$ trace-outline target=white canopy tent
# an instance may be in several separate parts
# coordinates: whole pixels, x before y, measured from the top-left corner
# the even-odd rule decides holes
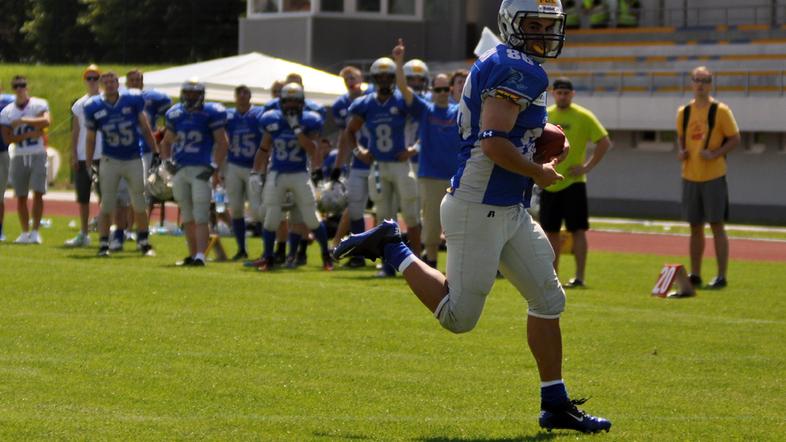
[[[145,72],[144,77],[145,88],[157,89],[172,97],[179,97],[182,82],[195,77],[206,85],[206,99],[211,101],[234,102],[234,87],[243,84],[252,89],[252,103],[261,104],[271,99],[270,87],[275,80],[283,81],[290,72],[302,75],[306,97],[324,105],[332,104],[338,97],[347,91],[341,77],[300,64],[254,52],[251,53],[217,59],[155,71]]]

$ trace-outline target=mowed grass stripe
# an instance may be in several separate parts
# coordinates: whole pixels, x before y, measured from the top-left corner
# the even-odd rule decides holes
[[[66,228],[67,219],[54,218],[54,228],[43,230],[45,245],[34,247],[0,245],[0,284],[3,293],[0,320],[0,440],[99,439],[148,440],[176,439],[249,440],[507,440],[548,439],[537,427],[538,379],[525,339],[526,304],[505,279],[496,283],[477,329],[466,335],[446,333],[399,279],[381,281],[368,277],[374,270],[322,272],[314,245],[307,268],[262,275],[233,264],[212,264],[202,270],[170,267],[185,251],[184,238],[153,236],[159,256],[148,260],[128,251],[104,261],[92,258],[96,248],[73,251],[57,247],[74,232]],[[786,409],[782,383],[786,363],[782,263],[732,262],[729,289],[718,292],[701,291],[694,299],[666,300],[648,296],[661,265],[672,258],[590,252],[587,290],[569,291],[568,308],[562,319],[565,345],[565,378],[574,397],[593,396],[586,409],[614,420],[611,440],[778,440],[786,437],[786,425],[779,410]],[[562,261],[562,276],[572,276],[570,256]],[[7,236],[14,239],[19,229],[7,217]],[[259,254],[259,239],[250,239],[251,255]],[[223,243],[233,253],[232,238]]]

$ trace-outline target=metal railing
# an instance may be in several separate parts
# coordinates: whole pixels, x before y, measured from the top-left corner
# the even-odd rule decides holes
[[[678,72],[639,72],[629,71],[607,72],[553,71],[549,73],[550,78],[555,78],[560,76],[569,78],[577,91],[590,94],[644,94],[648,95],[663,94],[671,94],[684,95],[690,92],[690,73]],[[786,87],[786,70],[774,70],[772,71],[721,71],[713,73],[713,94],[741,94],[746,96],[758,94],[775,94],[783,97]]]
[[[647,8],[633,9],[629,12],[633,15],[638,16],[638,26],[642,27],[653,26],[671,26],[680,28],[724,25],[728,26],[745,25],[760,25],[779,26],[786,23],[786,5],[782,4],[775,5],[735,6],[664,8]],[[610,10],[610,18],[609,27],[615,27],[618,14],[616,10]]]

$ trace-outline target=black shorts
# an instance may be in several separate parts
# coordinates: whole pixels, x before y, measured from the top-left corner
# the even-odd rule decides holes
[[[573,184],[562,190],[556,192],[542,191],[540,197],[540,207],[539,218],[541,226],[546,232],[556,233],[561,230],[562,221],[564,220],[566,228],[570,232],[589,229],[586,183],[579,182]]]
[[[694,182],[683,179],[682,210],[684,219],[692,225],[698,225],[706,223],[723,223],[729,220],[729,208],[728,193],[726,177],[724,176],[705,182]]]
[[[75,183],[77,202],[80,204],[87,204],[90,200],[90,195],[93,183],[86,169],[86,161],[78,161],[75,179]],[[98,159],[93,164],[99,164]]]

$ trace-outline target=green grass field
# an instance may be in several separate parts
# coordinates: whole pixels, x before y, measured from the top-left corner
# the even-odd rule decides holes
[[[28,80],[29,91],[32,96],[43,98],[49,102],[52,120],[52,124],[49,132],[49,144],[57,148],[61,153],[63,162],[58,174],[58,184],[64,186],[69,183],[70,171],[68,166],[70,158],[70,142],[71,106],[75,100],[85,94],[85,88],[82,79],[82,72],[89,63],[77,66],[67,65],[39,65],[5,64],[0,63],[0,83],[3,87],[3,93],[14,94],[10,87],[11,79],[18,74],[26,76]],[[146,71],[150,71],[163,68],[160,66],[100,65],[103,70],[113,70],[123,77],[126,72],[135,67]]]
[[[571,439],[582,436],[571,432],[542,433],[537,426],[539,386],[534,362],[525,346],[525,303],[504,279],[495,285],[478,328],[466,335],[454,335],[442,329],[399,279],[377,281],[370,270],[321,272],[315,246],[308,267],[262,275],[234,264],[214,263],[203,269],[177,269],[171,264],[186,253],[183,237],[152,237],[160,256],[144,259],[129,250],[104,261],[93,257],[96,249],[70,250],[59,247],[72,233],[65,218],[54,218],[54,227],[43,230],[44,246],[0,245],[0,379],[0,440],[193,440],[380,440],[481,441]],[[682,300],[653,299],[648,294],[666,257],[626,254],[593,253],[590,259],[588,289],[569,292],[568,308],[562,319],[565,347],[565,378],[573,396],[592,396],[585,409],[613,420],[613,430],[603,440],[781,440],[785,439],[786,324],[783,291],[783,263],[732,262],[729,289]],[[12,213],[7,219],[6,234],[11,240],[19,233]],[[252,239],[252,253],[260,253],[259,239]],[[570,276],[570,261],[564,261],[564,276]],[[224,239],[230,252],[235,252],[231,239]]]

